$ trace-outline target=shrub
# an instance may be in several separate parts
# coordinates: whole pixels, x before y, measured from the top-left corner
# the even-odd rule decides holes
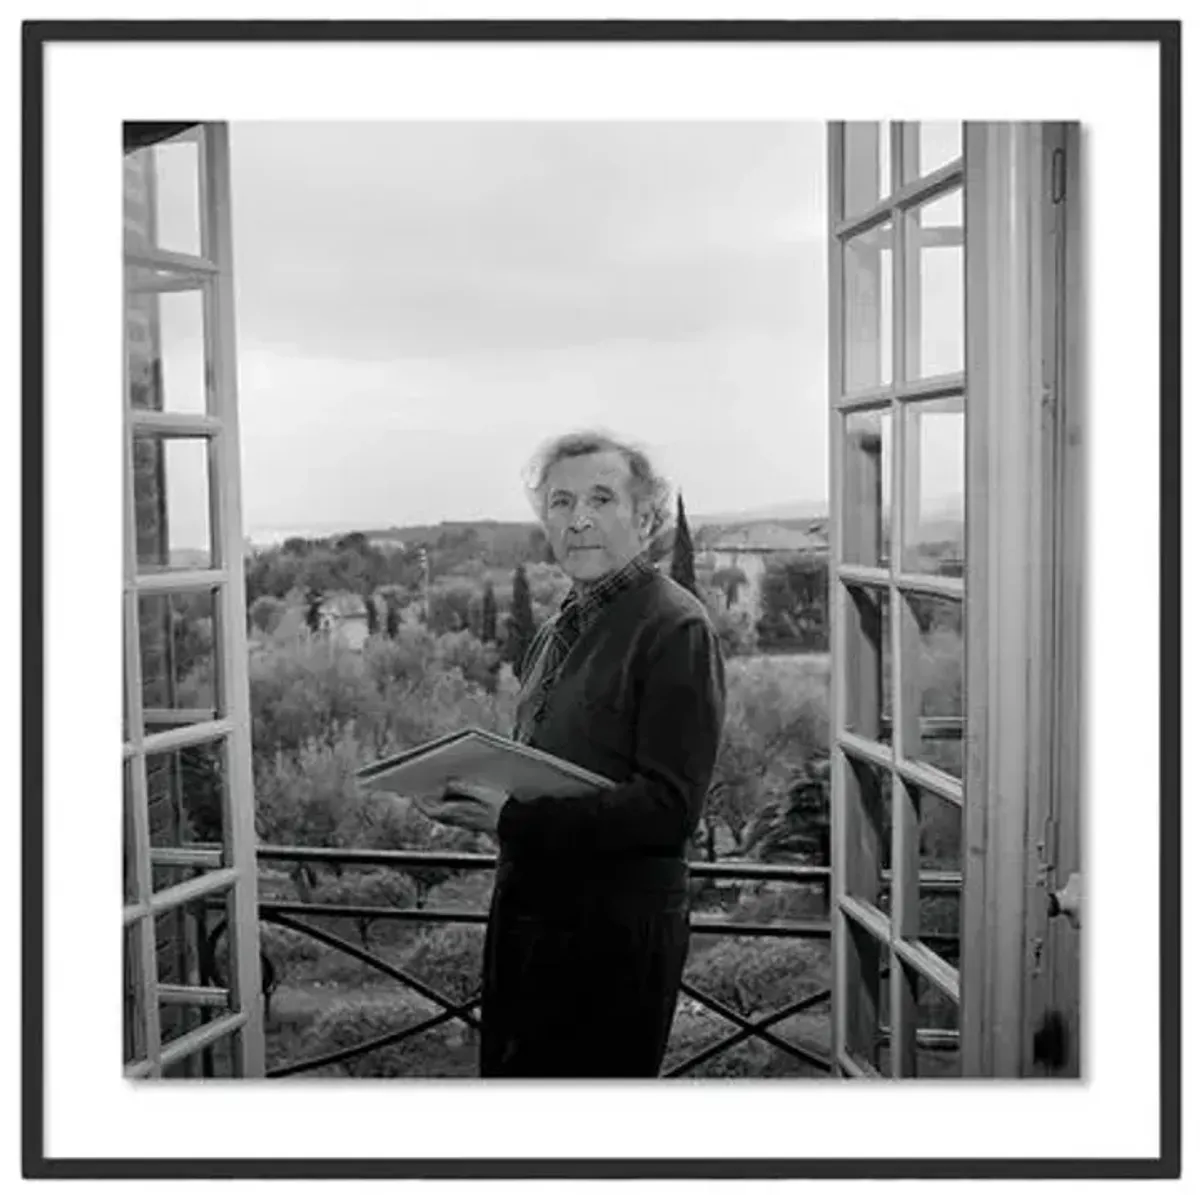
[[[823,1073],[770,1043],[756,1039],[750,1039],[724,1049],[709,1060],[683,1073],[689,1078],[745,1078],[812,1077]],[[729,1021],[703,1006],[684,999],[677,1011],[663,1069],[664,1073],[729,1035],[734,1027]],[[828,1011],[817,1011],[811,1014],[803,1014],[772,1026],[770,1032],[783,1039],[827,1056],[830,1048]]]
[[[358,793],[354,772],[365,761],[352,727],[346,727],[334,743],[309,740],[293,754],[278,752],[272,761],[256,768],[256,826],[260,840],[272,843],[331,847],[357,845],[345,834]]]
[[[494,882],[494,873],[490,870],[484,871],[466,871],[457,873],[440,884],[431,895],[439,907],[485,911],[488,907]]]
[[[460,631],[453,634],[444,634],[437,640],[434,658],[435,664],[443,671],[457,670],[465,680],[492,694],[496,689],[497,677],[501,661],[499,651],[483,641],[470,631]]]
[[[739,658],[728,661],[726,715],[719,752],[704,810],[705,821],[726,826],[738,851],[744,849],[746,833],[767,803],[782,798],[810,759],[828,750],[828,676],[792,662],[758,658]]]
[[[378,638],[365,643],[361,659],[367,675],[376,689],[382,693],[395,689],[411,688],[419,685],[430,669],[434,657],[436,638],[423,626],[399,625],[394,638]]]
[[[738,899],[729,914],[730,920],[736,922],[770,923],[776,921],[819,919],[827,915],[823,886],[819,883],[803,884],[766,882],[761,885],[744,885]]]
[[[718,638],[727,657],[750,655],[756,650],[758,639],[753,619],[749,612],[739,609],[723,609],[716,611],[713,621]]]
[[[398,965],[455,1003],[464,1001],[480,989],[481,979],[484,927],[476,924],[447,924],[423,931],[398,959]]]
[[[479,600],[479,585],[472,579],[464,577],[444,576],[431,585],[429,592],[429,627],[437,634],[452,633],[469,630],[472,625],[472,610]]]
[[[411,908],[417,903],[417,885],[412,878],[392,868],[367,871],[353,871],[322,885],[320,896],[322,903],[349,906],[392,908]],[[355,917],[354,923],[361,944],[365,949],[371,945],[370,930],[378,921],[368,916]]]
[[[260,757],[269,757],[279,751],[296,752],[306,743],[336,741],[345,726],[354,722],[369,728],[378,723],[383,712],[381,694],[364,669],[360,654],[332,640],[313,637],[282,644],[272,639],[250,657],[249,664],[254,751]]]
[[[828,984],[829,976],[828,948],[822,944],[790,939],[747,939],[723,938],[715,946],[689,961],[684,977],[696,988],[743,1015],[775,1010]]]
[[[259,928],[261,950],[274,964],[279,983],[286,983],[295,977],[298,971],[317,961],[327,948],[303,933],[262,921]]]
[[[385,994],[377,993],[368,998],[337,998],[312,1022],[306,1053],[318,1055],[349,1047],[419,1022],[429,1016],[432,1010],[428,1002],[413,994],[401,991]],[[453,1023],[445,1023],[399,1043],[338,1064],[338,1073],[360,1078],[429,1075],[472,1075],[476,1072],[474,1036]]]
[[[264,635],[270,635],[279,627],[287,608],[283,600],[268,594],[264,594],[254,600],[249,610],[250,625]]]

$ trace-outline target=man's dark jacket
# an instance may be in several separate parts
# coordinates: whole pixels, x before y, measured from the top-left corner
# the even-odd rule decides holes
[[[616,788],[585,796],[515,796],[504,805],[498,827],[500,857],[485,947],[481,1073],[493,1076],[651,1076],[659,1073],[688,950],[687,846],[699,821],[717,755],[724,713],[725,683],[720,645],[704,607],[692,594],[653,568],[635,564],[617,591],[587,620],[551,678],[539,666],[548,655],[554,624],[543,627],[531,646],[518,705],[518,738],[616,781]]]

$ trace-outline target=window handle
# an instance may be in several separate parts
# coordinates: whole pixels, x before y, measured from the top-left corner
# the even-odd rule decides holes
[[[1078,872],[1071,874],[1065,887],[1049,895],[1049,917],[1064,915],[1073,928],[1079,929],[1081,918],[1081,880]]]

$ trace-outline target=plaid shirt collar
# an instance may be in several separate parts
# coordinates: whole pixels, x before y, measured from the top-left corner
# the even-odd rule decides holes
[[[566,657],[583,632],[618,598],[657,571],[644,551],[620,569],[587,586],[574,586],[563,601],[556,617],[548,623],[535,641],[541,646],[530,674],[526,679],[527,693],[518,703],[514,737],[521,742],[530,742],[545,712],[547,702]]]
[[[577,621],[578,629],[582,630],[593,623],[598,616],[621,595],[636,586],[656,570],[647,552],[643,551],[619,569],[593,582],[582,586],[574,585],[560,606],[559,621]]]

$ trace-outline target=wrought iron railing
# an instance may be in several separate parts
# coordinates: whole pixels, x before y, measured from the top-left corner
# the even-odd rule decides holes
[[[483,924],[488,914],[480,909],[335,904],[330,902],[267,899],[259,900],[259,920],[308,937],[357,960],[436,1005],[439,1011],[417,1022],[340,1049],[272,1068],[267,1078],[287,1077],[339,1064],[400,1043],[455,1020],[478,1031],[479,991],[464,1000],[453,1000],[418,977],[366,948],[311,922],[310,918],[435,924]],[[751,1039],[764,1042],[818,1072],[828,1074],[833,1070],[828,1052],[815,1041],[793,1041],[771,1030],[782,1021],[830,1003],[831,992],[827,986],[769,1012],[749,1017],[685,980],[681,993],[726,1021],[732,1030],[670,1068],[663,1077],[682,1076]],[[830,868],[822,866],[743,862],[691,862],[691,878],[819,884],[826,892],[825,917],[744,922],[710,914],[692,914],[692,933],[742,937],[828,941],[831,934],[827,898]],[[494,870],[495,856],[469,853],[393,851],[266,845],[258,847],[259,862],[332,867],[367,866],[405,871],[433,868],[463,872]],[[219,922],[209,935],[206,982],[221,987],[215,942],[224,929]],[[958,876],[922,874],[922,890],[950,890],[958,886]],[[274,967],[264,956],[265,985],[273,985]],[[934,1034],[923,1045],[936,1047],[945,1034]]]

